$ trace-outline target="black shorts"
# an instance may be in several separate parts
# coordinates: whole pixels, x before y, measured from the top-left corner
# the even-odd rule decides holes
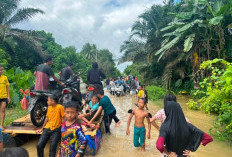
[[[2,98],[4,99],[0,99],[0,104],[2,102],[6,102],[7,105],[8,103],[8,99],[6,98]]]

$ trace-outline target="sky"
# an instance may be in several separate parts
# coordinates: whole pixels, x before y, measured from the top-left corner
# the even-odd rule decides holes
[[[37,8],[43,10],[46,14],[37,15],[28,21],[23,22],[14,27],[22,29],[31,30],[44,30],[48,32],[52,33],[55,38],[57,43],[61,44],[63,47],[70,46],[74,46],[77,48],[77,52],[81,50],[83,45],[88,42],[92,44],[96,44],[99,49],[109,49],[113,54],[116,63],[118,58],[123,54],[119,52],[120,46],[125,40],[127,40],[130,33],[131,27],[136,20],[139,15],[148,9],[154,4],[162,4],[163,0],[21,0],[20,8],[24,7]],[[119,70],[123,71],[128,64],[126,63],[118,66]]]

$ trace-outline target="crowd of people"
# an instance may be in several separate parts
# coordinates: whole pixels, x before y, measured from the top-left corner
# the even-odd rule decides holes
[[[85,150],[88,142],[82,128],[83,125],[93,129],[100,128],[94,122],[99,120],[100,116],[104,110],[103,120],[105,128],[105,132],[110,134],[110,127],[113,119],[117,128],[121,122],[117,114],[117,112],[109,97],[105,95],[102,83],[100,78],[106,79],[105,73],[98,69],[98,63],[93,63],[93,68],[88,72],[87,79],[90,84],[94,84],[98,89],[97,93],[91,97],[91,101],[87,105],[87,109],[84,113],[78,110],[76,101],[72,100],[63,104],[59,104],[59,97],[54,94],[49,96],[47,101],[48,107],[46,118],[42,127],[35,132],[41,134],[37,146],[37,153],[38,157],[44,157],[44,149],[48,141],[50,140],[50,146],[49,157],[81,157],[85,155]],[[194,126],[184,115],[184,114],[174,95],[167,94],[164,99],[164,109],[159,111],[152,117],[148,109],[148,94],[144,85],[140,85],[136,77],[128,76],[124,78],[120,77],[116,79],[110,78],[106,80],[106,88],[110,89],[113,85],[118,84],[124,86],[129,84],[131,91],[135,91],[134,96],[137,92],[137,107],[128,111],[130,114],[127,124],[126,134],[130,135],[130,124],[133,116],[135,117],[133,142],[135,147],[141,147],[144,152],[145,150],[145,144],[146,138],[150,139],[151,126],[153,125],[159,132],[159,136],[156,143],[156,147],[164,156],[175,157],[188,156],[191,151],[196,151],[200,144],[206,145],[213,140],[210,136]],[[49,77],[51,77],[62,86],[64,86],[64,82],[71,77],[74,73],[72,70],[72,63],[69,63],[67,67],[61,70],[60,75],[61,79],[58,79],[54,74],[50,66],[53,62],[53,57],[47,56],[44,64],[39,65],[34,74],[36,77],[35,90],[48,90]],[[3,75],[3,66],[0,66],[0,92],[1,114],[1,123],[0,132],[5,129],[4,128],[5,107],[10,100],[9,87],[9,83],[6,76]],[[2,151],[2,139],[0,134],[0,151]],[[149,127],[146,129],[144,122],[146,118]],[[3,154],[11,151],[11,148],[6,151],[3,151],[0,156],[3,156]],[[161,122],[161,127],[156,123],[156,119]],[[57,146],[59,145],[58,153],[57,150]]]
[[[123,87],[123,91],[125,94],[128,87],[129,89],[129,91],[133,92],[131,93],[136,93],[136,89],[137,91],[139,87],[139,82],[137,77],[133,76],[121,77],[120,76],[117,78],[112,78],[112,77],[107,79],[106,82],[106,89],[109,90],[112,88],[114,88],[116,86],[121,86]]]

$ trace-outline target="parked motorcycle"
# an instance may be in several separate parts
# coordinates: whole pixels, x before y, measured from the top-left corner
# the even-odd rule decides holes
[[[81,75],[79,74],[78,74],[73,77],[69,79],[65,82],[65,88],[64,88],[57,84],[54,80],[50,80],[49,85],[49,90],[39,91],[41,90],[32,90],[30,93],[31,98],[29,102],[29,105],[28,110],[30,113],[31,120],[34,125],[38,127],[42,125],[43,125],[44,121],[45,120],[48,106],[47,104],[47,100],[50,95],[55,94],[60,98],[59,101],[60,104],[62,104],[72,100],[75,101],[79,102],[79,104],[78,108],[81,109],[82,107],[81,97],[80,88],[80,82],[77,78]]]

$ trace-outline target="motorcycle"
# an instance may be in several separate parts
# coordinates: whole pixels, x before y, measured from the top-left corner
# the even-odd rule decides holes
[[[130,93],[130,89],[131,90],[129,85],[126,85],[126,93]]]
[[[33,124],[34,125],[38,127],[43,125],[44,121],[45,120],[48,107],[47,100],[50,95],[54,94],[58,96],[60,98],[59,101],[60,104],[63,104],[71,100],[79,102],[79,104],[78,108],[81,109],[82,107],[80,88],[80,82],[77,78],[81,75],[79,74],[78,74],[73,77],[69,79],[65,82],[65,88],[64,88],[57,84],[54,80],[50,80],[49,83],[49,90],[43,90],[45,91],[37,90],[32,90],[30,93],[31,98],[29,102],[29,105],[28,110],[30,113],[31,120]]]
[[[116,95],[115,94],[115,86],[111,86],[110,89],[110,94]]]
[[[118,97],[123,95],[123,86],[121,85],[116,85],[115,90],[116,97],[117,95]]]

